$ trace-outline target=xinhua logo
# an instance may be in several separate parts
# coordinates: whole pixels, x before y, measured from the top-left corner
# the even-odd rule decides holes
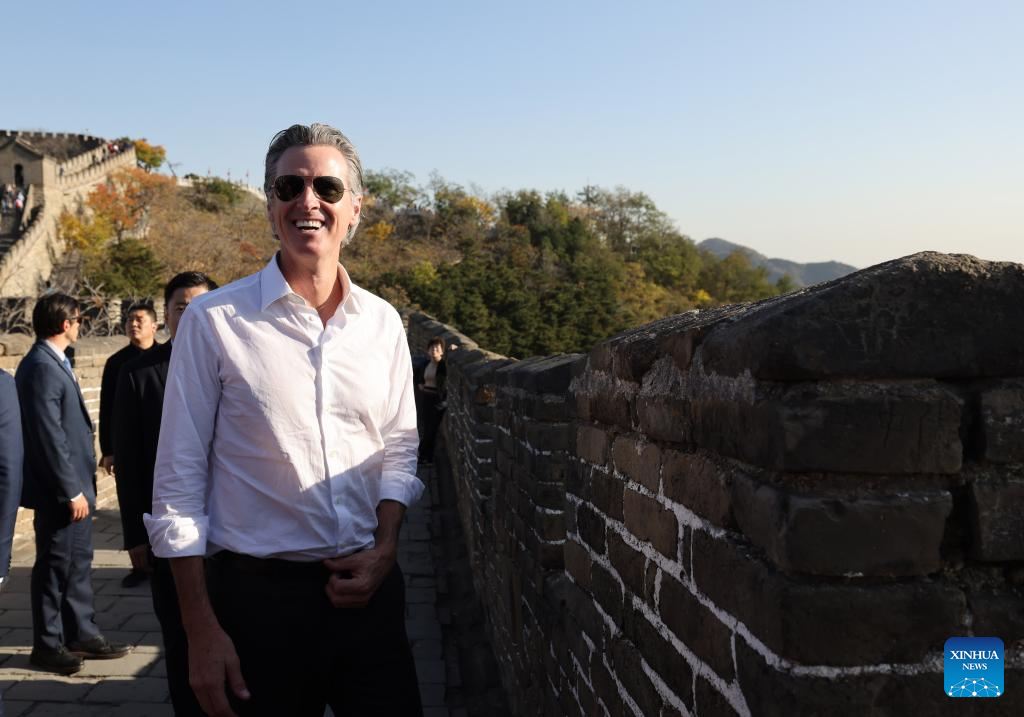
[[[1004,691],[1004,671],[1003,667],[1004,649],[1003,643],[999,638],[985,637],[955,637],[947,640],[945,644],[944,665],[944,688],[948,697],[1000,697]]]

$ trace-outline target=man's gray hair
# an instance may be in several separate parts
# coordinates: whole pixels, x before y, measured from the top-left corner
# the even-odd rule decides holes
[[[269,208],[273,191],[277,163],[286,150],[295,146],[327,146],[337,148],[345,159],[348,166],[348,187],[356,198],[363,194],[363,172],[360,158],[354,146],[342,132],[329,125],[321,123],[313,123],[308,126],[297,124],[279,132],[272,139],[265,158],[265,173],[264,190]],[[349,243],[356,230],[362,214],[359,214],[343,240],[342,245]]]

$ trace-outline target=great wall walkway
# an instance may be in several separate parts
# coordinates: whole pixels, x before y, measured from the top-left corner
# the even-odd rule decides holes
[[[16,546],[11,573],[0,594],[0,680],[6,717],[162,717],[174,715],[169,701],[159,627],[153,612],[148,582],[132,589],[120,586],[129,565],[127,554],[121,550],[120,519],[116,508],[100,508],[95,516],[93,578],[97,622],[107,637],[134,645],[134,651],[125,658],[107,661],[86,661],[84,670],[68,678],[35,669],[28,661],[31,645],[31,617],[28,598],[29,576],[34,556],[34,547],[27,540]],[[451,642],[444,639],[442,621],[447,622],[446,609],[436,607],[447,589],[443,566],[437,562],[436,536],[440,535],[439,517],[434,510],[437,494],[429,466],[419,473],[429,487],[422,500],[408,512],[401,536],[399,562],[405,574],[407,590],[407,629],[415,656],[426,717],[461,717],[466,711],[448,706],[460,686],[458,662]]]

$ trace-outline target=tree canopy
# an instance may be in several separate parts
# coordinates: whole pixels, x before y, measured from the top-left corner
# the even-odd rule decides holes
[[[421,188],[407,171],[366,171],[361,226],[353,241],[342,250],[344,263],[355,281],[402,307],[418,308],[458,328],[492,350],[516,357],[583,350],[618,331],[690,309],[765,298],[793,288],[786,278],[772,285],[765,269],[754,266],[740,251],[720,260],[683,235],[646,194],[623,188],[585,187],[575,194],[522,189],[489,196],[434,176]],[[222,284],[260,269],[277,247],[266,223],[264,203],[224,179],[191,177],[189,186],[177,187],[171,179],[138,168],[118,173],[90,194],[81,213],[61,217],[61,231],[70,246],[83,252],[88,277],[112,294],[150,295],[173,274],[185,270],[204,270]]]
[[[152,145],[144,138],[137,139],[132,142],[134,146],[138,167],[148,172],[152,172],[160,167],[166,159],[166,152],[165,148],[159,145]]]
[[[346,266],[356,281],[401,305],[417,307],[462,330],[491,350],[516,356],[583,350],[618,331],[692,308],[765,298],[791,288],[786,282],[769,283],[765,269],[754,267],[742,252],[720,260],[683,235],[647,195],[624,188],[586,187],[575,195],[526,189],[486,197],[434,176],[427,190],[413,186],[410,174],[390,170],[382,174],[368,173],[361,230],[346,250]]]

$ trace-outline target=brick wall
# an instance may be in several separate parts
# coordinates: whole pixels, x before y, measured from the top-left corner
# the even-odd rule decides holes
[[[103,367],[110,355],[127,344],[125,337],[99,337],[82,339],[75,344],[75,373],[79,380],[86,404],[97,431],[96,454],[99,459],[98,435],[100,387]],[[32,338],[22,335],[0,335],[0,370],[6,370],[13,376],[18,364],[32,344]],[[116,487],[112,476],[99,469],[97,475],[97,508],[117,508]],[[15,545],[33,541],[32,511],[20,507],[16,524]]]
[[[613,337],[581,355],[512,360],[482,351],[472,340],[417,313],[409,318],[409,338],[416,351],[437,333],[461,348],[449,353],[448,411],[443,428],[473,571],[513,713],[523,715],[654,715],[931,714],[950,709],[942,690],[942,646],[949,636],[999,636],[1007,649],[1007,694],[983,708],[986,714],[1020,713],[1024,682],[1024,267],[927,252],[774,300],[678,315]]]

